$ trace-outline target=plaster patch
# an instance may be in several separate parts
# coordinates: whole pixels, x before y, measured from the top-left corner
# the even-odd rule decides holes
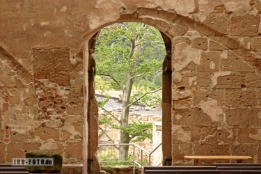
[[[70,37],[72,37],[71,31],[69,29],[65,29],[64,32],[65,36]]]
[[[185,35],[186,36],[193,38],[201,37],[201,35],[198,31],[192,30],[188,30]]]
[[[175,119],[178,120],[180,120],[182,117],[182,115],[177,114],[176,116],[175,114]]]
[[[191,77],[188,79],[189,83],[190,86],[195,85],[197,84],[197,80],[196,82],[197,77]]]
[[[179,141],[184,142],[191,142],[191,132],[187,131],[184,131],[182,127],[178,125],[174,125],[173,128],[173,136],[177,138]]]
[[[61,118],[57,117],[55,118],[54,116],[54,118],[45,122],[45,124],[47,127],[54,128],[58,128],[63,126],[63,122]],[[53,115],[56,116],[58,115]]]
[[[250,49],[251,44],[250,40],[248,37],[247,39],[249,39],[247,42],[246,40],[245,42],[246,38],[242,38],[240,40],[240,45],[241,45],[246,48],[249,49]]]
[[[212,60],[210,63],[210,69],[215,69],[215,64]]]
[[[23,27],[24,31],[26,31],[26,25],[28,24],[24,24]]]
[[[75,128],[72,124],[66,123],[68,124],[65,124],[63,129],[71,134],[73,136],[70,138],[73,138],[78,135],[78,136],[82,137],[81,133],[75,129]]]
[[[212,1],[206,0],[200,0],[199,3],[199,19],[201,22],[205,21],[207,16],[214,11],[214,8],[218,5],[222,4],[222,0],[213,0],[215,1],[211,0]]]
[[[28,121],[21,123],[7,124],[11,129],[11,131],[21,133],[19,134],[23,134],[29,131],[33,131],[34,130],[42,124],[42,122],[38,121]]]
[[[29,143],[43,143],[44,142],[39,136],[35,136],[34,139],[28,139],[24,142]]]
[[[258,113],[258,117],[261,121],[261,112]]]
[[[173,95],[172,96],[173,100],[175,100],[187,98],[191,98],[193,95],[193,94],[190,90],[186,89],[181,91],[179,90],[173,90]]]
[[[226,3],[225,1],[225,6],[228,11],[231,12],[238,12],[238,11],[242,12],[251,11],[251,7],[249,3],[249,0],[240,0],[232,1],[230,0],[230,1]],[[223,0],[226,1],[228,0]]]
[[[258,33],[261,33],[261,21],[259,24],[259,29]]]
[[[261,141],[261,129],[258,129],[258,133],[254,135],[252,134],[249,135],[249,137],[255,140]]]
[[[196,2],[193,0],[168,0],[164,3],[168,6],[167,7],[171,9],[171,8],[175,10],[178,14],[182,14],[183,16],[187,16],[191,13],[195,12],[196,10]]]
[[[175,53],[173,60],[174,65],[174,69],[177,71],[179,71],[186,67],[190,62],[193,62],[198,65],[200,64],[200,56],[202,51],[195,49],[183,42],[182,43],[175,45],[175,49],[174,53]]]
[[[21,133],[19,134],[23,134],[27,132],[28,130],[27,126],[19,124],[20,125],[14,124],[7,124],[9,128],[10,126],[11,130],[11,131]]]
[[[214,72],[211,76],[211,87],[213,88],[217,83],[217,78],[221,76],[226,76],[231,74],[231,71],[220,71],[218,72]]]
[[[48,31],[44,33],[44,37],[49,36],[52,34],[50,31]]]
[[[251,47],[251,42],[248,42],[247,45],[247,49],[250,49]],[[261,26],[260,25],[260,27],[261,27]]]
[[[90,29],[93,29],[98,28],[103,25],[109,22],[117,20],[120,16],[120,13],[110,13],[111,11],[117,11],[118,9],[117,10],[114,8],[115,9],[111,9],[103,8],[107,10],[98,10],[98,12],[89,13],[91,14],[89,16],[88,14],[89,25]]]
[[[56,142],[52,139],[48,139],[47,142],[42,144],[39,148],[41,150],[45,150],[58,149],[58,146]]]
[[[220,54],[220,58],[225,59],[229,58],[228,57],[228,52],[229,51],[225,50],[221,52],[223,53]]]
[[[4,130],[5,127],[4,122],[5,121],[1,121],[1,126],[0,124],[1,128],[0,129],[3,130]]]
[[[219,5],[224,4],[226,9],[230,12],[238,13],[239,11],[241,14],[252,13],[254,12],[252,10],[251,12],[250,0],[210,0],[200,0],[199,3],[199,15],[198,17],[201,23],[205,21],[207,16],[211,13],[214,12],[215,7]],[[255,11],[254,13],[256,13]]]
[[[67,11],[67,7],[65,6],[64,5],[61,9],[61,12],[66,12]]]
[[[177,71],[176,70],[173,74],[173,82],[176,83],[180,82],[182,79],[183,78],[181,73]]]
[[[67,119],[66,117],[66,122],[71,122],[82,121],[82,116],[80,115],[74,115],[72,116],[68,115]]]
[[[216,132],[212,135],[208,135],[202,140],[201,138],[199,141],[200,144],[202,144],[206,143],[208,139],[216,137]]]
[[[209,98],[208,99],[207,101],[201,101],[199,104],[199,106],[203,111],[205,113],[211,118],[213,122],[220,122],[219,116],[224,114],[223,111],[218,104],[217,100]]]
[[[40,24],[41,26],[45,26],[50,25],[50,22],[48,21],[46,22],[41,22]]]

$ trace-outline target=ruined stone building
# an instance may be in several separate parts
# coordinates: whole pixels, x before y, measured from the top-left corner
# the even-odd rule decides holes
[[[162,57],[163,69],[163,86],[162,105],[163,111],[162,126],[164,165],[182,165],[190,162],[184,159],[184,155],[249,155],[254,158],[245,162],[261,163],[261,25],[261,0],[54,0],[3,0],[0,7],[0,163],[10,163],[12,158],[23,157],[27,151],[39,149],[49,149],[61,154],[63,158],[64,164],[84,164],[78,173],[99,173],[99,164],[95,155],[98,142],[97,136],[98,130],[98,110],[94,95],[94,78],[95,64],[92,58],[92,54],[95,50],[95,42],[98,31],[104,27],[117,22],[142,22],[157,28],[162,34],[166,49],[166,56]]]

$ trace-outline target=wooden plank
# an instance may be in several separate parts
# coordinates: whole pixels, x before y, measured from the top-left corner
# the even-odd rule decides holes
[[[149,170],[185,170],[183,169],[190,170],[203,170],[216,169],[216,166],[144,166],[143,169],[144,171]]]
[[[144,174],[166,174],[164,173],[173,174],[178,174],[182,173],[193,174],[197,173],[202,174],[202,173],[207,174],[220,173],[220,171],[216,170],[147,170],[149,171],[145,171]]]
[[[239,156],[221,155],[219,156],[184,156],[184,158],[193,159],[239,159],[244,160],[253,158],[250,156]]]
[[[10,174],[8,173],[13,174],[29,174],[29,172],[27,171],[0,171],[0,174]]]
[[[212,163],[212,166],[261,166],[261,163]]]
[[[220,155],[218,156],[184,156],[184,158],[189,159],[193,159],[194,161],[194,165],[196,166],[198,165],[198,161],[201,159],[208,160],[220,160],[233,159],[237,160],[238,163],[242,163],[243,160],[252,159],[252,157],[250,156],[242,156],[226,155]]]

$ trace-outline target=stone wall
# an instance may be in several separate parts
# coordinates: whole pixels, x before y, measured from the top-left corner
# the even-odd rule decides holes
[[[33,64],[33,75],[30,75],[15,58],[8,54],[2,55],[1,74],[1,142],[3,139],[1,151],[3,157],[1,163],[10,163],[12,158],[24,157],[26,151],[38,149],[45,149],[54,150],[63,154],[64,163],[78,162],[82,163],[82,150],[83,128],[82,124],[83,120],[83,87],[81,82],[83,78],[82,75],[82,60],[78,61],[77,65],[72,63],[69,59],[69,48],[46,47],[48,48],[33,48],[33,55],[34,59]],[[77,153],[71,146],[78,146]],[[27,75],[27,79],[23,79],[23,75]],[[25,72],[21,72],[23,69]]]
[[[171,55],[171,71],[172,75],[171,114],[163,115],[163,126],[170,126],[172,140],[167,145],[171,150],[172,164],[183,164],[192,162],[184,160],[183,155],[217,155],[221,154],[232,155],[251,155],[253,159],[246,162],[261,163],[261,152],[260,148],[261,134],[260,112],[261,104],[260,76],[261,62],[261,41],[260,37],[261,27],[260,22],[261,0],[182,0],[163,1],[153,0],[140,1],[132,0],[87,0],[67,1],[61,0],[53,1],[49,0],[41,1],[32,0],[22,1],[9,1],[3,0],[0,9],[0,123],[0,157],[0,163],[10,163],[13,157],[23,157],[26,151],[38,149],[48,149],[56,151],[62,154],[64,158],[64,163],[84,163],[83,173],[99,173],[99,167],[95,155],[98,130],[97,124],[98,116],[97,106],[93,97],[94,93],[93,76],[95,66],[91,55],[94,50],[96,32],[105,26],[115,22],[130,21],[143,22],[154,26],[170,38],[172,49],[166,54]],[[172,124],[165,123],[164,119],[171,117]]]

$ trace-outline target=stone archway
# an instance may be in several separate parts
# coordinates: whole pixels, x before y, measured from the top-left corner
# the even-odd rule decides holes
[[[89,142],[93,142],[88,146],[88,171],[93,171],[97,169],[97,173],[99,170],[99,164],[95,155],[98,145],[98,107],[95,98],[94,78],[95,74],[95,61],[92,56],[95,50],[95,43],[99,35],[99,31],[93,35],[89,41],[89,60],[88,73],[89,95],[88,116],[89,134],[88,138]],[[163,134],[162,147],[164,159],[163,162],[164,165],[171,165],[171,142],[166,140],[171,139],[171,124],[163,124],[165,123],[169,123],[171,119],[171,83],[172,79],[171,56],[171,41],[169,37],[165,34],[161,32],[162,37],[165,44],[166,54],[162,67],[163,71],[162,82],[163,83],[162,88],[163,93],[162,94],[162,111],[163,131],[162,129]]]
[[[204,1],[194,0],[152,1],[102,0],[78,1],[68,2],[58,0],[55,4],[47,5],[39,2],[29,0],[24,3],[17,1],[7,2],[0,7],[1,14],[7,16],[2,19],[1,32],[0,65],[2,70],[0,87],[2,91],[1,102],[1,127],[2,137],[5,130],[4,125],[8,123],[10,119],[16,119],[12,113],[18,111],[22,118],[29,118],[29,123],[18,120],[14,122],[12,130],[16,135],[11,134],[12,144],[0,144],[0,148],[7,150],[0,152],[0,156],[5,156],[0,162],[11,162],[11,157],[22,157],[23,153],[17,146],[21,146],[21,149],[39,149],[41,144],[57,150],[63,152],[68,162],[83,163],[85,173],[87,173],[87,153],[91,154],[95,153],[95,148],[88,150],[89,145],[97,142],[89,142],[86,138],[93,130],[87,128],[87,114],[92,114],[91,118],[95,121],[95,112],[87,111],[91,100],[87,69],[91,64],[89,60],[89,41],[94,34],[111,23],[125,21],[142,22],[152,25],[168,36],[171,41],[171,62],[172,68],[171,95],[171,122],[166,122],[171,128],[170,150],[173,165],[190,163],[183,158],[185,154],[206,155],[220,154],[241,155],[251,155],[256,163],[261,163],[260,143],[261,131],[260,119],[261,111],[261,93],[260,72],[261,68],[260,49],[260,15],[261,9],[259,1],[248,0]],[[66,126],[63,130],[50,128],[51,132],[40,126],[44,121],[37,118],[41,110],[37,109],[40,102],[35,95],[39,88],[33,86],[35,75],[41,70],[35,68],[35,63],[43,66],[44,71],[48,71],[48,77],[55,81],[57,85],[57,91],[61,92],[58,97],[56,91],[50,90],[49,96],[52,102],[52,92],[57,99],[65,93],[66,108],[60,108],[64,114]],[[41,141],[26,142],[35,130],[34,136],[41,136]],[[42,134],[43,130],[52,134],[53,144],[48,141],[48,135]],[[41,58],[36,60],[37,49],[42,51]],[[76,138],[69,138],[74,135],[74,127],[79,133]],[[63,55],[54,61],[54,54]],[[98,171],[98,167],[93,165],[92,171]],[[83,54],[79,50],[84,43]],[[63,88],[65,79],[68,88]],[[52,62],[47,70],[48,62]],[[30,124],[38,125],[37,128]],[[20,130],[20,125],[25,126]],[[68,127],[73,127],[68,132]],[[53,143],[60,146],[54,147]],[[43,63],[37,60],[45,60]],[[67,99],[71,100],[67,105]],[[89,158],[90,162],[95,159]],[[70,94],[68,99],[66,94]],[[78,135],[82,133],[82,138]]]
[[[225,117],[225,112],[234,112],[233,109],[227,111],[223,111],[222,106],[218,105],[224,100],[223,90],[228,95],[234,95],[233,89],[240,89],[247,92],[240,92],[239,98],[250,95],[253,96],[254,92],[245,90],[246,86],[243,81],[238,87],[239,82],[234,84],[232,79],[236,79],[237,73],[242,71],[246,71],[255,76],[259,76],[260,72],[260,62],[244,47],[240,44],[238,40],[224,33],[215,26],[205,23],[201,23],[173,12],[167,12],[159,9],[139,8],[133,14],[122,14],[119,19],[113,22],[124,22],[129,21],[146,23],[153,26],[169,37],[171,53],[166,56],[165,62],[168,68],[171,68],[171,75],[166,72],[163,77],[171,86],[164,95],[171,96],[162,107],[168,108],[168,120],[163,120],[164,126],[168,125],[166,130],[168,138],[165,139],[170,143],[164,148],[166,151],[165,159],[173,165],[174,163],[173,158],[177,163],[184,161],[183,157],[185,153],[195,153],[195,146],[197,146],[196,153],[202,153],[202,147],[192,137],[195,130],[200,132],[203,126],[204,128],[211,125],[215,128],[210,128],[209,132],[214,131],[218,132],[221,130],[230,137],[233,136],[233,128],[230,129],[228,123],[212,115],[212,111],[205,109],[210,106],[214,110],[218,110],[222,117]],[[218,56],[217,62],[225,67],[217,67],[207,72],[206,64],[200,60],[201,56],[208,61],[207,56]],[[89,38],[108,23],[92,31],[88,36]],[[227,77],[229,85],[222,84],[223,79]],[[229,101],[228,105],[233,105],[233,99],[226,96]],[[233,155],[233,147],[225,152]],[[177,56],[190,57],[184,61]],[[210,149],[219,145],[217,143],[207,147]],[[258,85],[250,85],[251,88],[258,88]],[[234,107],[245,107],[245,105],[237,104],[239,105]],[[204,120],[198,121],[199,115]],[[230,69],[224,65],[231,65]],[[224,148],[228,149],[228,143]],[[188,52],[194,53],[189,56]],[[197,73],[193,70],[199,70]],[[253,105],[252,102],[247,104]],[[251,133],[249,136],[254,137]],[[213,136],[217,136],[215,132]],[[222,136],[222,133],[217,134]],[[247,78],[247,75],[243,77]]]

